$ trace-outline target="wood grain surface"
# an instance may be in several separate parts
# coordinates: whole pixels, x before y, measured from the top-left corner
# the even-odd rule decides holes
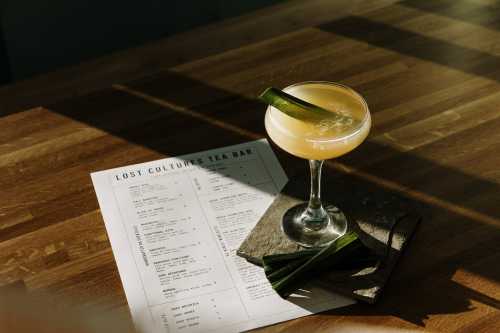
[[[372,113],[373,127],[368,140],[353,152],[326,165],[327,176],[347,174],[398,192],[424,204],[426,216],[397,266],[377,305],[359,304],[263,328],[257,332],[335,332],[340,325],[350,323],[441,332],[500,332],[500,5],[492,0],[450,1],[319,1],[290,1],[271,8],[72,68],[0,89],[0,286],[0,293],[13,287],[31,295],[48,291],[54,304],[101,309],[101,313],[118,314],[129,321],[124,294],[89,175],[94,171],[244,142],[266,136],[263,123],[265,108],[254,99],[267,86],[283,87],[306,79],[334,81],[349,85],[366,97]],[[288,173],[306,172],[306,163],[273,148]]]

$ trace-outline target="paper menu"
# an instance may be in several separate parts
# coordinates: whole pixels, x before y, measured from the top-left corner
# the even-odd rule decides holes
[[[303,295],[296,295],[293,302],[281,299],[271,288],[261,268],[248,263],[236,255],[237,248],[254,226],[286,182],[287,178],[266,140],[259,140],[238,145],[93,173],[92,178],[134,322],[140,332],[238,332],[353,303],[352,300],[312,287]]]

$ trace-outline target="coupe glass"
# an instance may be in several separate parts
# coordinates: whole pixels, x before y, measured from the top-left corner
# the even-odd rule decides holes
[[[329,204],[324,205],[321,200],[321,171],[324,160],[331,159],[347,153],[355,148],[364,141],[370,131],[371,119],[368,107],[363,97],[347,86],[331,82],[311,81],[298,83],[282,89],[287,93],[332,112],[332,118],[327,117],[294,118],[271,106],[267,109],[265,117],[265,127],[270,138],[282,149],[295,156],[309,160],[311,179],[310,199],[308,203],[303,203],[291,208],[284,213],[282,221],[282,230],[289,238],[304,247],[319,247],[326,246],[345,233],[347,228],[347,220],[342,211],[333,205]],[[343,115],[341,122],[334,113]]]

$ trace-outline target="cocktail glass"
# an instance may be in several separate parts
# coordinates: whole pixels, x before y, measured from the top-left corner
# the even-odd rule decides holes
[[[308,203],[303,203],[291,208],[284,213],[282,221],[282,230],[289,238],[304,247],[319,247],[326,246],[345,233],[347,228],[347,220],[343,212],[332,204],[324,205],[321,200],[321,171],[324,160],[335,158],[345,154],[352,150],[362,143],[369,133],[371,123],[371,119],[368,107],[363,97],[347,86],[330,82],[311,81],[298,83],[287,87],[282,91],[332,112],[332,117],[306,117],[294,118],[270,105],[266,111],[265,120],[266,131],[274,143],[292,155],[309,160],[311,179],[310,199]],[[339,113],[344,117],[339,122]]]

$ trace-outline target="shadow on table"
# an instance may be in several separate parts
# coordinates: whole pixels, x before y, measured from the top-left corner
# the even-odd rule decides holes
[[[500,191],[499,185],[408,153],[403,153],[368,140],[354,152],[339,160],[372,176],[376,186],[383,188],[383,184],[376,184],[376,179],[387,179],[420,192],[426,204],[425,210],[433,219],[425,219],[395,271],[394,275],[379,303],[374,306],[358,305],[329,312],[333,314],[394,315],[419,325],[430,315],[458,313],[470,310],[472,299],[499,309],[498,301],[455,282],[451,279],[457,270],[466,270],[494,281],[500,281],[500,270],[496,264],[487,269],[484,262],[492,259],[490,254],[498,252],[499,248],[490,244],[500,244],[498,225],[489,224],[482,220],[489,218],[496,221],[499,215],[498,198]],[[181,155],[244,142],[264,136],[263,120],[265,107],[256,101],[172,72],[166,71],[152,77],[106,91],[52,105],[50,110],[103,130],[134,144],[141,145],[156,152],[158,157]],[[306,163],[287,154],[274,147],[280,161],[290,175],[307,172]],[[346,175],[327,168],[327,177],[359,177]],[[387,157],[372,164],[367,163],[374,152]],[[445,139],[455,144],[461,144],[456,135]],[[480,218],[474,219],[474,214],[464,214],[463,209],[480,214]],[[448,205],[434,205],[434,198],[445,201]],[[479,200],[467,193],[481,193]],[[323,192],[328,197],[328,187]],[[134,163],[145,162],[134,159]]]
[[[496,56],[492,54],[471,48],[466,47],[433,37],[427,36],[411,31],[402,29],[383,23],[359,16],[347,16],[347,17],[317,26],[320,30],[367,43],[374,46],[397,52],[401,54],[413,57],[458,70],[470,74],[494,80],[500,81],[500,71],[497,70],[500,63],[500,57]],[[497,16],[497,21],[500,22]]]
[[[353,316],[395,316],[412,323],[421,326],[425,326],[425,321],[429,319],[433,315],[439,315],[463,313],[475,309],[471,301],[488,305],[496,309],[500,309],[500,301],[496,299],[463,286],[456,282],[452,281],[453,271],[450,271],[448,276],[442,278],[447,279],[446,283],[439,283],[439,289],[429,286],[426,288],[413,288],[409,286],[403,290],[398,290],[399,295],[404,294],[405,299],[404,303],[400,298],[391,297],[396,293],[393,289],[389,287],[376,306],[361,303],[325,312],[324,314]],[[451,298],[440,294],[444,292],[448,294],[461,295],[460,297],[452,296]]]
[[[498,20],[498,14],[500,11],[500,4],[496,3],[479,3],[465,0],[459,1],[452,1],[448,0],[442,1],[432,1],[406,0],[397,3],[399,5],[438,15],[465,22],[480,25],[487,28],[499,30],[500,28],[500,20]]]

